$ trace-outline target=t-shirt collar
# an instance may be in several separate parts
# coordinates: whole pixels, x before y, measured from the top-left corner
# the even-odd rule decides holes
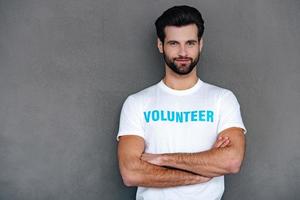
[[[172,94],[177,95],[186,95],[190,94],[194,92],[202,85],[203,82],[199,77],[195,85],[190,88],[183,90],[179,90],[173,89],[166,85],[162,79],[158,84],[159,87],[165,91]]]

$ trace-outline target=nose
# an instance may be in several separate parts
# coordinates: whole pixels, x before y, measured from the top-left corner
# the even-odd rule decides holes
[[[179,55],[183,57],[187,56],[187,53],[185,45],[181,45],[179,51]]]

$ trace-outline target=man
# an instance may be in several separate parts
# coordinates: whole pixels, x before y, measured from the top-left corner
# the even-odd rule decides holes
[[[234,94],[229,90],[212,85],[204,82],[197,77],[196,68],[203,45],[203,38],[204,22],[199,11],[192,7],[186,6],[175,6],[164,12],[155,23],[158,37],[157,44],[159,51],[163,54],[165,62],[165,76],[160,82],[128,97],[124,103],[121,113],[118,137],[118,154],[120,170],[125,186],[138,186],[136,200],[212,200],[221,199],[224,189],[224,174],[238,173],[244,156],[245,146],[245,136],[246,131],[241,117],[239,104]]]

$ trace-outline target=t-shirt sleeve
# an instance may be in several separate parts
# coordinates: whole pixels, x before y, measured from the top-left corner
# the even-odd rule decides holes
[[[144,138],[144,131],[142,123],[142,115],[140,111],[140,106],[139,108],[138,103],[134,97],[130,96],[129,95],[123,104],[120,116],[119,129],[117,136],[117,141],[119,141],[119,137],[121,136],[128,135],[136,135]]]
[[[245,135],[247,131],[245,127],[242,119],[240,110],[240,106],[235,96],[231,91],[227,90],[222,96],[219,102],[219,114],[218,133],[219,133],[224,130],[231,127],[239,127],[243,129]]]

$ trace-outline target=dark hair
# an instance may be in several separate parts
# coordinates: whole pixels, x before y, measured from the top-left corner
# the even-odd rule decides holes
[[[196,25],[198,29],[198,39],[200,40],[203,34],[204,30],[204,21],[201,14],[196,8],[184,5],[181,6],[175,6],[167,10],[156,20],[155,24],[158,38],[159,38],[163,43],[165,38],[165,34],[164,30],[166,26],[178,26],[178,27],[191,24],[196,24]]]

